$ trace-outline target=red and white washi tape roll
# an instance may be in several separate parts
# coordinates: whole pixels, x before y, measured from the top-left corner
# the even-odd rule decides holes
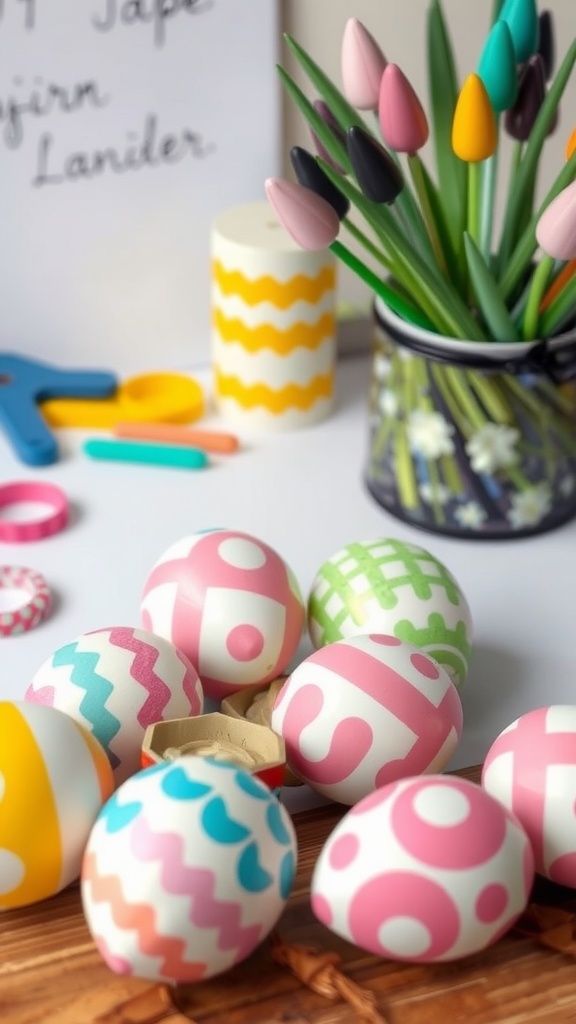
[[[48,585],[43,575],[35,570],[20,566],[0,565],[0,589],[23,590],[29,594],[29,600],[18,607],[8,611],[0,612],[0,637],[4,637],[23,633],[35,627],[46,618],[51,606],[51,593]]]

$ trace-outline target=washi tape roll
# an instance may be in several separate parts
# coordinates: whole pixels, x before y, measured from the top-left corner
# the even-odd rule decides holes
[[[268,203],[264,201],[232,207],[221,212],[213,222],[211,240],[212,266],[212,342],[214,398],[219,412],[228,419],[255,431],[292,429],[319,421],[330,413],[334,398],[336,335],[335,301],[336,263],[331,250],[310,252],[300,249],[286,232]]]

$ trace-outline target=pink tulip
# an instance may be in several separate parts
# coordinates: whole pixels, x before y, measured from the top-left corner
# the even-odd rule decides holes
[[[536,238],[543,251],[552,258],[560,260],[570,260],[576,258],[576,181],[573,181],[552,200],[539,219],[536,228]]]
[[[423,147],[428,138],[429,132],[427,117],[415,91],[406,77],[398,66],[390,63],[386,67],[381,77],[378,108],[380,125],[384,141],[389,148],[401,153],[413,154]]]
[[[343,35],[341,51],[341,64],[343,91],[349,103],[360,110],[378,110],[380,81],[387,62],[385,56],[369,31],[355,18],[350,18],[346,24]]]
[[[329,203],[311,190],[299,184],[280,178],[268,178],[265,183],[265,189],[268,200],[284,227],[298,245],[304,250],[321,250],[332,244],[339,234],[340,223],[337,213]]]

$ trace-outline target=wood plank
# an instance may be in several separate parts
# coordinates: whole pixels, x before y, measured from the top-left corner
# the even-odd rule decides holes
[[[190,1020],[203,1024],[325,1024],[342,1024],[359,1020],[357,1014],[341,998],[331,1001],[302,984],[288,968],[275,962],[268,941],[243,964],[220,977],[199,984],[180,987],[175,994],[180,1011],[171,1004],[163,988],[142,980],[118,977],[108,970],[95,948],[83,918],[78,889],[76,885],[48,901],[0,914],[0,1022],[6,1024],[177,1024]],[[468,1024],[576,1024],[576,959],[567,953],[546,948],[533,937],[513,931],[483,953],[455,963],[438,965],[413,965],[391,962],[365,953],[333,935],[314,919],[308,897],[312,870],[320,848],[347,808],[334,804],[294,815],[299,847],[299,863],[293,891],[276,931],[283,942],[339,954],[342,974],[376,996],[379,1014],[389,1024],[443,1024],[464,1021]],[[539,881],[533,894],[535,902],[576,912],[576,892]],[[478,781],[478,768],[459,773]]]

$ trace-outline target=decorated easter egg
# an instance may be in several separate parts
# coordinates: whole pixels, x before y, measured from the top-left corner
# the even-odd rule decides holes
[[[79,876],[84,848],[99,810],[114,790],[112,770],[105,752],[91,734],[68,716],[56,709],[18,701],[0,701],[0,909],[19,907],[45,899],[59,892]]]
[[[304,604],[294,575],[281,557],[265,543],[244,533],[223,529],[199,532],[184,538],[170,547],[153,567],[145,583],[141,611],[144,626],[168,638],[186,653],[198,670],[206,696],[218,699],[243,687],[265,683],[282,673],[296,652],[304,628],[305,614]]]
[[[319,793],[341,803],[354,804],[376,788],[406,776],[442,770],[456,749],[462,730],[462,706],[457,690],[442,666],[416,647],[393,636],[361,634],[355,637],[329,644],[304,659],[288,677],[276,699],[271,718],[271,727],[284,738],[288,763],[292,771]]]
[[[188,754],[177,760],[147,768],[125,782],[103,808],[90,835],[83,860],[81,889],[84,913],[92,935],[106,963],[115,972],[167,982],[191,982],[212,977],[243,961],[264,939],[278,920],[291,889],[296,863],[296,838],[288,813],[265,784],[240,767]]]
[[[25,700],[57,708],[67,713],[93,733],[107,753],[117,785],[139,769],[142,742],[147,726],[162,720],[201,714],[203,709],[203,693],[197,672],[187,657],[167,639],[144,630],[130,627],[112,627],[84,633],[75,640],[59,648],[39,669],[25,693]]]
[[[312,909],[317,918],[332,931],[372,954],[401,961],[436,962],[455,960],[484,949],[507,931],[526,907],[534,878],[533,857],[528,837],[512,815],[483,789],[464,779],[446,774],[401,780],[375,791],[349,810],[325,842],[315,866],[311,886]]]
[[[490,747],[484,762],[481,781],[484,788],[515,814],[529,836],[534,853],[537,872],[557,883],[576,888],[576,705],[553,705],[532,710],[519,717],[500,733]]]
[[[372,541],[349,544],[337,552],[320,567],[313,581],[308,598],[308,629],[314,648],[360,633],[388,633],[418,646],[441,663],[458,687],[467,676],[472,640],[472,622],[470,610],[462,590],[448,569],[433,555],[419,546],[390,538],[381,538]]]

